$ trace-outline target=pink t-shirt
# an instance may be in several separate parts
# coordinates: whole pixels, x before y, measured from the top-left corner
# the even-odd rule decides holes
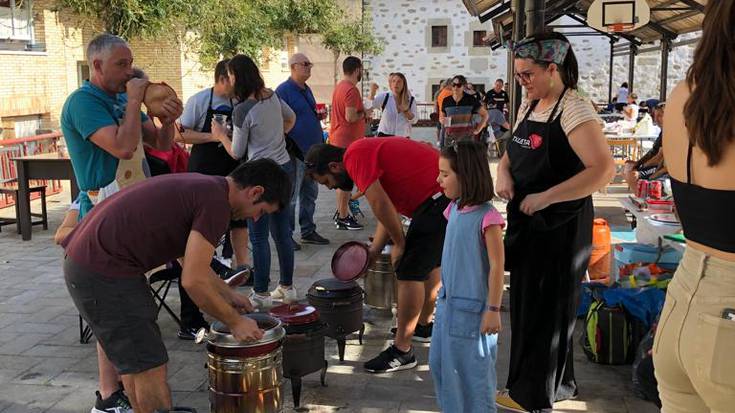
[[[492,225],[500,225],[502,229],[505,225],[505,222],[501,214],[494,207],[490,207],[492,208],[485,214],[483,218],[482,223],[480,230],[483,237],[487,228]],[[471,212],[479,208],[479,205],[474,205],[465,207],[457,212],[461,214]],[[447,207],[444,212],[444,216],[448,221],[449,219],[450,212],[452,207],[456,205],[456,200],[453,200]]]

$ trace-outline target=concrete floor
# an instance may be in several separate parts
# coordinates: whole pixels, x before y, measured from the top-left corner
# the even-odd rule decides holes
[[[97,375],[94,343],[80,345],[77,314],[65,288],[61,269],[62,251],[51,242],[53,230],[44,231],[34,226],[32,241],[22,242],[11,227],[5,227],[0,236],[0,412],[88,412],[93,403]],[[362,363],[376,354],[390,343],[389,329],[393,322],[390,312],[367,309],[365,314],[366,336],[362,346],[353,335],[348,342],[345,364],[339,364],[335,341],[327,338],[326,349],[328,362],[327,387],[320,387],[318,373],[304,377],[302,396],[302,411],[319,412],[438,412],[427,361],[428,345],[416,345],[419,366],[414,370],[374,376],[363,371]],[[653,404],[637,399],[631,391],[631,366],[604,366],[589,363],[579,347],[575,347],[575,368],[581,394],[577,400],[556,404],[556,412],[645,413],[658,411]],[[169,379],[175,404],[196,407],[200,413],[208,411],[207,378],[204,367],[205,351],[203,346],[176,339],[177,326],[167,314],[161,312],[159,322],[170,356]],[[321,188],[316,219],[318,231],[333,242],[327,246],[305,245],[296,255],[295,284],[302,298],[314,280],[330,277],[329,261],[336,246],[348,240],[367,240],[373,225],[362,231],[337,231],[331,223],[335,195]],[[598,216],[607,217],[614,228],[623,228],[628,224],[616,199],[623,195],[613,190],[608,195],[595,195]],[[505,383],[510,340],[508,313],[502,313],[506,329],[500,334],[497,373],[499,385]],[[50,227],[56,229],[68,205],[68,192],[48,198]],[[293,411],[290,386],[285,382],[283,389],[286,411]],[[178,295],[174,288],[167,301],[174,309],[178,309]],[[363,209],[368,217],[365,222],[372,223],[370,211],[363,200]],[[277,280],[277,261],[274,253],[273,286]],[[0,215],[13,215],[12,209],[0,210]]]

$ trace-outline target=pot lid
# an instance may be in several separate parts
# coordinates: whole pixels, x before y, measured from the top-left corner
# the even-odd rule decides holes
[[[271,315],[279,319],[283,323],[289,325],[301,325],[314,323],[319,320],[319,314],[314,306],[301,304],[284,304],[271,308],[270,313]]]
[[[315,281],[310,289],[318,292],[339,291],[345,291],[352,290],[358,288],[359,290],[359,285],[354,281],[342,281],[338,279],[331,278],[328,278]]]
[[[252,319],[257,322],[259,328],[264,330],[264,336],[259,340],[246,342],[238,341],[232,335],[228,326],[219,321],[214,321],[211,325],[208,334],[204,328],[197,335],[197,343],[200,343],[206,339],[210,344],[221,347],[229,347],[238,348],[259,346],[272,343],[280,340],[285,336],[285,331],[280,320],[267,314],[259,313],[244,314],[243,316]]]
[[[369,258],[369,248],[363,243],[355,241],[349,241],[338,248],[333,255],[331,263],[331,267],[333,274],[338,280],[345,281],[350,281],[356,279],[367,270]]]

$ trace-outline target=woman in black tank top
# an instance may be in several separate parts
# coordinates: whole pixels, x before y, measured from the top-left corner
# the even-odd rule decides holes
[[[702,35],[686,79],[673,90],[668,101],[664,122],[663,150],[671,178],[674,200],[687,242],[684,256],[669,286],[654,341],[653,356],[663,412],[726,412],[735,409],[735,358],[732,353],[735,348],[735,48],[735,1],[709,1],[706,7]]]

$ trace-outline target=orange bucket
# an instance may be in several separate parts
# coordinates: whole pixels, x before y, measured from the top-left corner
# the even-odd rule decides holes
[[[610,284],[611,249],[611,233],[610,228],[606,220],[601,218],[596,218],[593,223],[592,251],[588,268],[589,276],[591,280],[602,282],[606,284]]]

